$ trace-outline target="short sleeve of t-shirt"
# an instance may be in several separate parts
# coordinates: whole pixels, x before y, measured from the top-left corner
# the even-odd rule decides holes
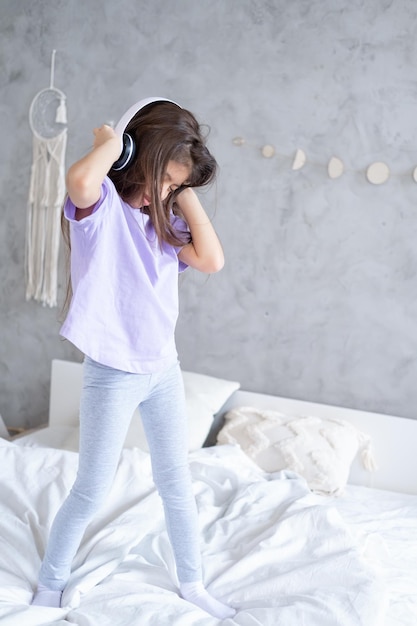
[[[184,234],[184,239],[187,232],[189,235],[189,229],[187,223],[181,218],[177,216],[172,215],[171,223],[176,231],[180,234]],[[184,271],[188,268],[188,265],[180,260],[179,261],[179,271],[180,273]],[[181,246],[175,248],[178,255],[182,248]]]
[[[101,191],[99,200],[95,204],[91,215],[84,217],[81,221],[76,220],[75,216],[76,208],[68,195],[64,205],[64,216],[69,222],[73,222],[80,225],[80,228],[83,229],[83,225],[87,222],[93,222],[96,218],[96,214],[101,207],[107,205],[111,206],[111,202],[114,195],[117,194],[113,184],[110,179],[106,177],[101,186]]]

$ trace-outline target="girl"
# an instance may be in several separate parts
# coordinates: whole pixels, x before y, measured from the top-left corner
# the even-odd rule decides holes
[[[68,196],[64,208],[64,216],[70,225],[72,299],[61,333],[84,353],[84,380],[80,411],[80,444],[78,473],[70,493],[54,520],[40,573],[38,588],[31,604],[60,607],[63,590],[70,575],[71,564],[87,525],[105,498],[112,483],[132,414],[138,404],[149,444],[154,480],[163,502],[167,527],[175,558],[181,596],[219,619],[233,616],[235,611],[211,596],[203,587],[200,557],[197,512],[188,465],[185,398],[175,344],[174,333],[178,312],[178,272],[190,266],[208,274],[222,269],[224,260],[221,244],[193,189],[211,182],[216,174],[216,162],[206,147],[199,124],[191,113],[172,102],[161,99],[147,99],[129,109],[122,155],[120,135],[107,124],[94,130],[93,150],[70,168],[67,175]]]

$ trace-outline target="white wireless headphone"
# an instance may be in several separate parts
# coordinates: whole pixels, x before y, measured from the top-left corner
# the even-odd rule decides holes
[[[139,101],[128,109],[118,122],[115,128],[116,135],[119,135],[121,142],[121,153],[119,157],[112,167],[112,170],[119,171],[127,167],[131,162],[136,152],[137,147],[131,135],[125,132],[125,130],[132,118],[144,107],[155,102],[170,102],[181,108],[179,104],[166,98],[158,97],[149,97]]]

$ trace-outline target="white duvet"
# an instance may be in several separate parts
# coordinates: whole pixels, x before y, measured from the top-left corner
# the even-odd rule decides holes
[[[416,617],[417,563],[416,551],[396,555],[394,571],[384,550],[391,549],[389,530],[380,536],[372,516],[371,505],[363,494],[356,509],[349,507],[350,498],[334,501],[311,494],[302,479],[293,474],[282,472],[270,475],[263,473],[239,450],[229,445],[192,452],[191,465],[201,522],[201,538],[205,581],[212,594],[238,608],[236,617],[222,622],[227,625],[258,626],[414,626]],[[64,594],[65,609],[29,607],[51,522],[74,479],[77,465],[77,453],[52,449],[20,446],[0,441],[0,626],[48,625],[111,626],[154,625],[161,626],[210,626],[221,622],[178,597],[173,558],[166,532],[161,502],[152,482],[149,455],[136,449],[124,450],[112,490],[106,504],[88,528],[73,565],[72,577]],[[416,531],[417,501],[409,497],[410,510],[403,511],[411,538]],[[416,563],[414,573],[401,570],[405,558]],[[390,589],[392,575],[396,588]]]

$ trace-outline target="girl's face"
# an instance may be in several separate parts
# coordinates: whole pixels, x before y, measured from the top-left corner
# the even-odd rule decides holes
[[[164,201],[168,196],[171,193],[186,183],[190,176],[191,172],[191,168],[175,161],[170,160],[168,163],[167,168],[162,181],[161,194],[161,200]],[[149,206],[151,203],[150,193],[147,189],[141,199],[140,206]]]

